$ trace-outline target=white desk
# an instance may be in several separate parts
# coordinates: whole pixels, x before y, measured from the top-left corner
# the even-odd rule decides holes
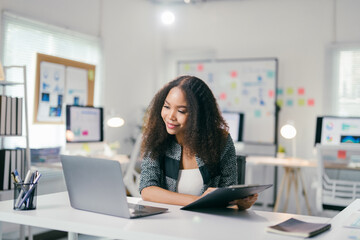
[[[145,239],[168,240],[175,239],[179,240],[190,239],[202,239],[206,240],[231,239],[274,240],[289,239],[299,239],[265,232],[265,227],[278,223],[292,217],[296,217],[301,220],[323,223],[331,219],[317,217],[291,214],[248,210],[246,211],[240,211],[233,209],[222,209],[214,211],[212,214],[180,210],[178,206],[159,204],[149,202],[145,202],[138,198],[129,198],[129,202],[135,203],[140,202],[144,204],[169,208],[169,212],[162,214],[135,219],[126,219],[77,210],[70,207],[67,192],[63,192],[48,195],[38,196],[37,209],[30,211],[12,211],[13,201],[4,201],[0,202],[0,221],[27,225],[70,232],[111,238],[116,239],[128,239],[141,240]]]
[[[344,224],[353,213],[358,212],[359,214],[360,208],[360,199],[357,199],[333,218],[330,222],[332,226],[331,227],[331,231],[326,232],[320,235],[322,240],[323,239],[325,240],[330,239],[337,239],[352,240],[356,240],[360,239],[360,228],[352,228],[344,227]]]

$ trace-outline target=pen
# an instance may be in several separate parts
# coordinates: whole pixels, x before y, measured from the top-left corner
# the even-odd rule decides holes
[[[17,205],[17,206],[15,207],[20,208],[21,205],[28,199],[30,195],[33,191],[36,186],[37,183],[41,176],[41,173],[38,173],[37,177],[35,178],[33,182],[30,186],[29,190],[26,193],[22,199]]]
[[[15,206],[18,206],[20,201],[21,201],[22,197],[27,191],[23,186],[21,191],[22,192],[20,192],[15,204]],[[25,184],[30,183],[31,176],[32,174],[31,175],[31,170],[28,170],[28,171],[25,178],[24,183]]]

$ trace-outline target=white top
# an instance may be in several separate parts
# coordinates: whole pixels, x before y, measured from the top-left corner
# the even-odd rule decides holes
[[[188,194],[193,195],[199,196],[201,195],[201,191],[203,187],[203,180],[199,168],[195,168],[197,169],[187,169],[179,170],[179,174],[178,178],[177,189],[178,193]]]

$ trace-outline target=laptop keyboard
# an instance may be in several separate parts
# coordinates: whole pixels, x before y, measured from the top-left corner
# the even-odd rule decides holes
[[[146,211],[146,207],[142,205],[136,204],[128,203],[129,208],[132,214],[137,214],[148,213],[148,211]]]

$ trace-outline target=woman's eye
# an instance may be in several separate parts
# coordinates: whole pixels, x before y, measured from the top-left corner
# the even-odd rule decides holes
[[[181,110],[178,110],[179,113],[185,114],[185,111]]]
[[[171,108],[170,107],[166,105],[162,106],[167,109]]]

